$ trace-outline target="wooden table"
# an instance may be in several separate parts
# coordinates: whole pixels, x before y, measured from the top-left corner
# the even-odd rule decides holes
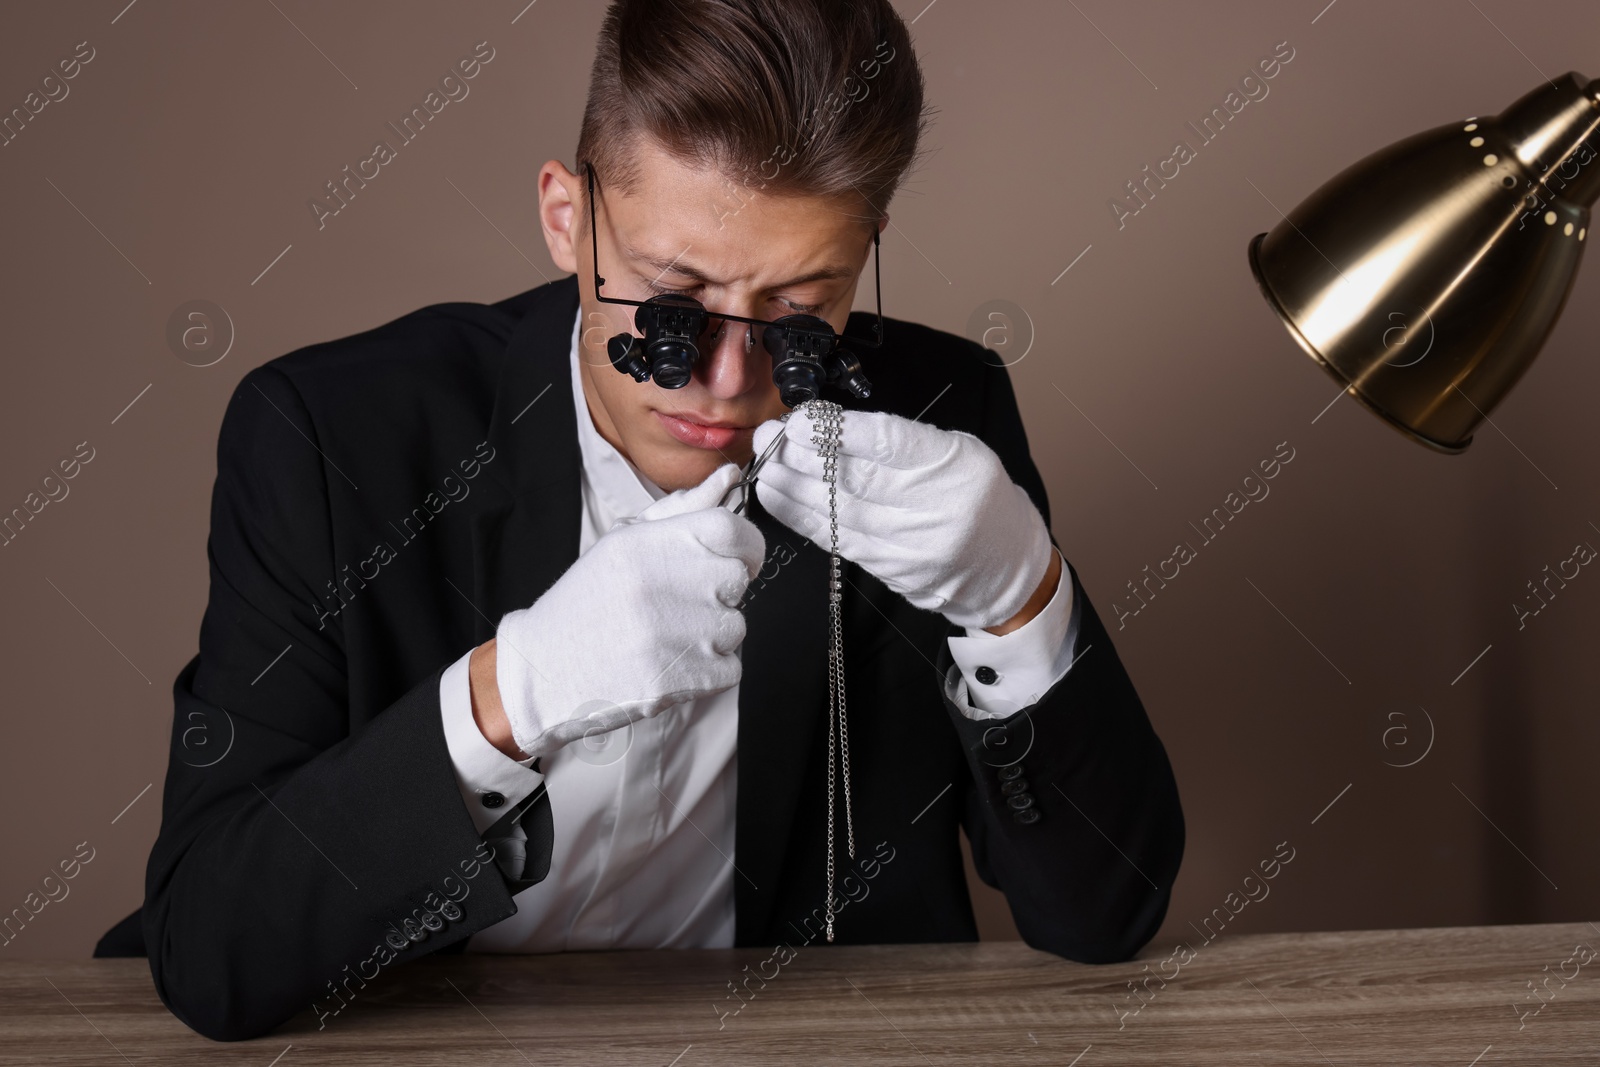
[[[143,959],[0,964],[0,1063],[11,1064],[410,1064],[492,1065],[553,1064],[658,1065],[826,1063],[888,1065],[1023,1064],[1088,1067],[1110,1064],[1578,1064],[1600,1064],[1600,957],[1582,965],[1576,945],[1600,950],[1600,927],[1578,924],[1218,937],[1202,944],[1165,986],[1151,977],[1136,1001],[1126,983],[1174,969],[1173,945],[1154,943],[1133,963],[1085,967],[1006,942],[934,946],[807,947],[780,963],[769,950],[675,951],[429,959],[381,975],[321,1029],[309,1009],[267,1039],[221,1045],[193,1034],[159,1004]],[[727,987],[747,967],[775,977],[749,979],[750,1000],[731,1000]]]

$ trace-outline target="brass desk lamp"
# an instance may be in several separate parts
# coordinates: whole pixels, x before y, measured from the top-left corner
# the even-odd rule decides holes
[[[1452,455],[1465,449],[1477,424],[1502,400],[1538,354],[1566,303],[1591,226],[1591,207],[1600,197],[1600,83],[1573,72],[1534,89],[1496,116],[1467,119],[1408,137],[1357,162],[1317,189],[1272,230],[1250,242],[1249,260],[1260,289],[1299,345],[1365,405],[1412,439]]]

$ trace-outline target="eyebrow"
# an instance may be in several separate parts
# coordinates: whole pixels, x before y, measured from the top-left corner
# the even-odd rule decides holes
[[[624,245],[624,252],[631,259],[656,269],[658,274],[673,273],[686,276],[706,284],[721,284],[691,264],[684,262],[681,258],[667,259],[634,249],[630,246]],[[828,265],[768,287],[774,290],[788,288],[814,281],[852,278],[856,271],[847,265]]]

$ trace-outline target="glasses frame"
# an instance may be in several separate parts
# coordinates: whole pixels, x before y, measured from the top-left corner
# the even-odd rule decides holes
[[[598,249],[596,213],[596,191],[598,180],[593,162],[585,162],[584,166],[587,176],[592,252],[592,267],[596,299],[602,302],[639,307],[647,306],[648,301],[605,296],[600,291],[605,282],[598,269]],[[878,252],[880,240],[879,229],[875,226],[872,232],[876,315],[873,340],[864,343],[866,348],[877,349],[882,346],[884,330],[881,308],[881,281]],[[707,329],[712,319],[725,320],[777,328],[785,331],[820,335],[820,330],[804,326],[714,312],[700,304],[707,314]],[[844,335],[832,331],[830,326],[828,335],[842,341]]]

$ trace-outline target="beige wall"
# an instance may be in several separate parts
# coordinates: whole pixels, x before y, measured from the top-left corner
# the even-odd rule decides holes
[[[1175,763],[1189,825],[1189,849],[1162,943],[1184,935],[1284,840],[1296,857],[1231,930],[1323,929],[1589,918],[1600,890],[1594,801],[1600,579],[1585,572],[1520,633],[1509,605],[1541,568],[1600,536],[1592,410],[1600,393],[1600,277],[1588,266],[1540,362],[1461,458],[1426,453],[1343,399],[1312,425],[1337,388],[1296,349],[1258,295],[1244,256],[1247,240],[1347,163],[1410,132],[1499,109],[1549,75],[1600,72],[1600,7],[1574,0],[1448,6],[1338,3],[1314,22],[1319,3],[1080,3],[941,0],[912,27],[939,116],[928,161],[896,204],[882,251],[885,311],[961,333],[984,302],[1002,298],[1026,310],[1036,338],[1013,372],[1060,539],[1114,630],[1113,601],[1284,440],[1296,458],[1115,640]],[[140,900],[145,856],[157,829],[175,673],[194,652],[205,597],[207,513],[219,416],[244,370],[307,343],[357,332],[432,301],[500,299],[555,275],[539,238],[532,178],[548,156],[571,161],[599,2],[496,3],[236,4],[109,1],[12,9],[0,45],[0,106],[9,110],[84,39],[95,56],[0,158],[4,211],[4,388],[0,390],[0,510],[10,510],[84,440],[94,457],[0,557],[7,729],[0,751],[0,911],[8,911],[84,841],[94,858],[7,951],[15,956],[78,955]],[[496,50],[470,89],[319,233],[306,201],[481,40]],[[1295,57],[1148,207],[1119,231],[1106,202],[1284,40]],[[176,359],[164,336],[173,310],[196,298],[222,306],[237,332],[226,358],[202,369]],[[1005,932],[991,896],[985,927]]]

